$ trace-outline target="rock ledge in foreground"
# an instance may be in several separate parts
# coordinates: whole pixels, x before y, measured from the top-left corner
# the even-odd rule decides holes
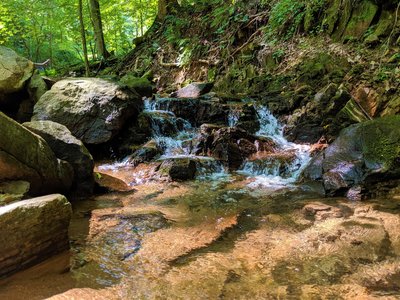
[[[26,200],[0,207],[0,278],[23,269],[27,268],[69,248],[68,229],[72,213],[70,204],[66,198],[59,194],[50,195]]]

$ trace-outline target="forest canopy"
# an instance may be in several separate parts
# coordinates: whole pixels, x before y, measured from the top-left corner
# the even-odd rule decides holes
[[[64,64],[68,65],[83,62],[83,54],[79,17],[79,0],[5,0],[0,3],[0,44],[11,48],[35,62],[41,62],[51,58],[53,66],[60,67]],[[143,35],[152,24],[157,13],[158,0],[99,0],[104,37],[108,51],[117,56],[123,55],[132,48],[132,40],[136,37]],[[95,34],[92,17],[90,11],[90,1],[82,0],[82,13],[84,29],[89,58],[92,60],[96,59],[99,53],[95,45]]]

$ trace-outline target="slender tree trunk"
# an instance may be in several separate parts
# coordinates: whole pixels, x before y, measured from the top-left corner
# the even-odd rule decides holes
[[[140,7],[139,11],[139,15],[140,25],[141,36],[143,36],[144,32],[144,27],[143,29],[144,24],[142,23],[144,23],[143,18],[143,9],[142,2],[143,1],[139,0],[139,5],[140,3],[139,7]]]
[[[49,45],[49,56],[50,62],[49,66],[51,69],[53,62],[53,28],[51,20],[52,20],[53,16],[52,11],[50,11],[50,28]]]
[[[95,40],[98,52],[100,56],[106,59],[110,56],[110,55],[106,49],[104,38],[100,9],[99,1],[97,0],[89,0],[90,6],[90,11],[92,23],[93,24]]]
[[[165,18],[171,11],[171,10],[173,7],[178,5],[178,4],[177,0],[159,0],[158,4],[158,8],[157,21],[162,22],[163,22]]]
[[[85,66],[85,76],[88,77],[89,75],[89,70],[90,72],[89,65],[88,55],[86,37],[84,23],[83,19],[83,15],[82,0],[78,0],[79,2],[79,6],[78,11],[79,15],[80,29],[82,42],[83,54]]]

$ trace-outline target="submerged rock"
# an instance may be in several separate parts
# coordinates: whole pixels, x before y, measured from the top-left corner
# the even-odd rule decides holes
[[[176,117],[184,119],[190,122],[194,126],[199,126],[205,123],[210,123],[224,125],[228,125],[228,117],[230,109],[229,105],[224,104],[222,100],[218,98],[201,97],[199,98],[157,98],[155,101],[155,109],[160,110],[164,110],[172,112]]]
[[[31,186],[31,192],[34,194],[44,194],[54,192],[68,192],[72,184],[73,172],[72,167],[66,162],[58,159],[44,139],[35,134],[0,112],[0,181],[19,180],[23,180],[29,182]]]
[[[73,190],[81,194],[91,194],[93,191],[93,184],[94,186],[93,175],[94,162],[91,155],[81,141],[74,137],[68,129],[68,128],[63,125],[50,121],[33,121],[22,124],[26,127],[43,138],[54,152],[58,158],[70,163],[74,170]]]
[[[128,119],[136,114],[142,105],[142,102],[139,95],[127,88],[114,82],[102,79],[94,78],[84,78],[80,79],[68,79],[62,80],[53,85],[52,89],[44,94],[35,106],[32,121],[48,120],[56,122],[64,125],[79,139],[88,144],[100,144],[110,141],[122,128]]]
[[[5,276],[28,267],[36,263],[40,262],[53,255],[61,252],[69,248],[68,229],[71,216],[71,205],[64,196],[56,194],[22,201],[4,206],[0,208],[0,277]]]
[[[359,185],[368,191],[369,185],[383,180],[400,178],[400,116],[390,116],[353,125],[343,130],[335,142],[316,158],[312,162],[305,172],[306,177],[313,179],[318,179],[323,181],[327,193],[334,195],[341,195],[351,188]]]

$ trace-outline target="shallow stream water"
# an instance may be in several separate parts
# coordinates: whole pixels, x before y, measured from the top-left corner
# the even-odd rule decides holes
[[[283,138],[282,128],[274,117],[264,107],[257,107],[261,125],[258,135],[274,139],[281,150],[295,152],[295,159],[286,164],[263,157],[247,161],[237,172],[227,172],[215,159],[192,156],[184,141],[195,137],[197,129],[186,124],[174,138],[154,129],[154,138],[165,145],[161,159],[186,156],[202,160],[203,170],[199,168],[196,180],[178,183],[152,178],[153,162],[134,167],[124,161],[98,164],[97,170],[123,180],[135,188],[133,192],[111,193],[73,202],[74,213],[70,227],[71,251],[48,260],[37,266],[0,281],[0,299],[44,299],[53,295],[55,299],[379,299],[400,299],[400,195],[393,194],[386,198],[356,203],[343,198],[323,198],[319,184],[298,184],[297,180],[301,171],[309,160],[309,146],[290,143]],[[233,127],[237,121],[237,110],[232,110],[228,125]],[[175,117],[168,112],[156,112],[157,116]],[[156,111],[157,107],[147,102],[148,111]],[[154,122],[155,129],[160,123]]]

